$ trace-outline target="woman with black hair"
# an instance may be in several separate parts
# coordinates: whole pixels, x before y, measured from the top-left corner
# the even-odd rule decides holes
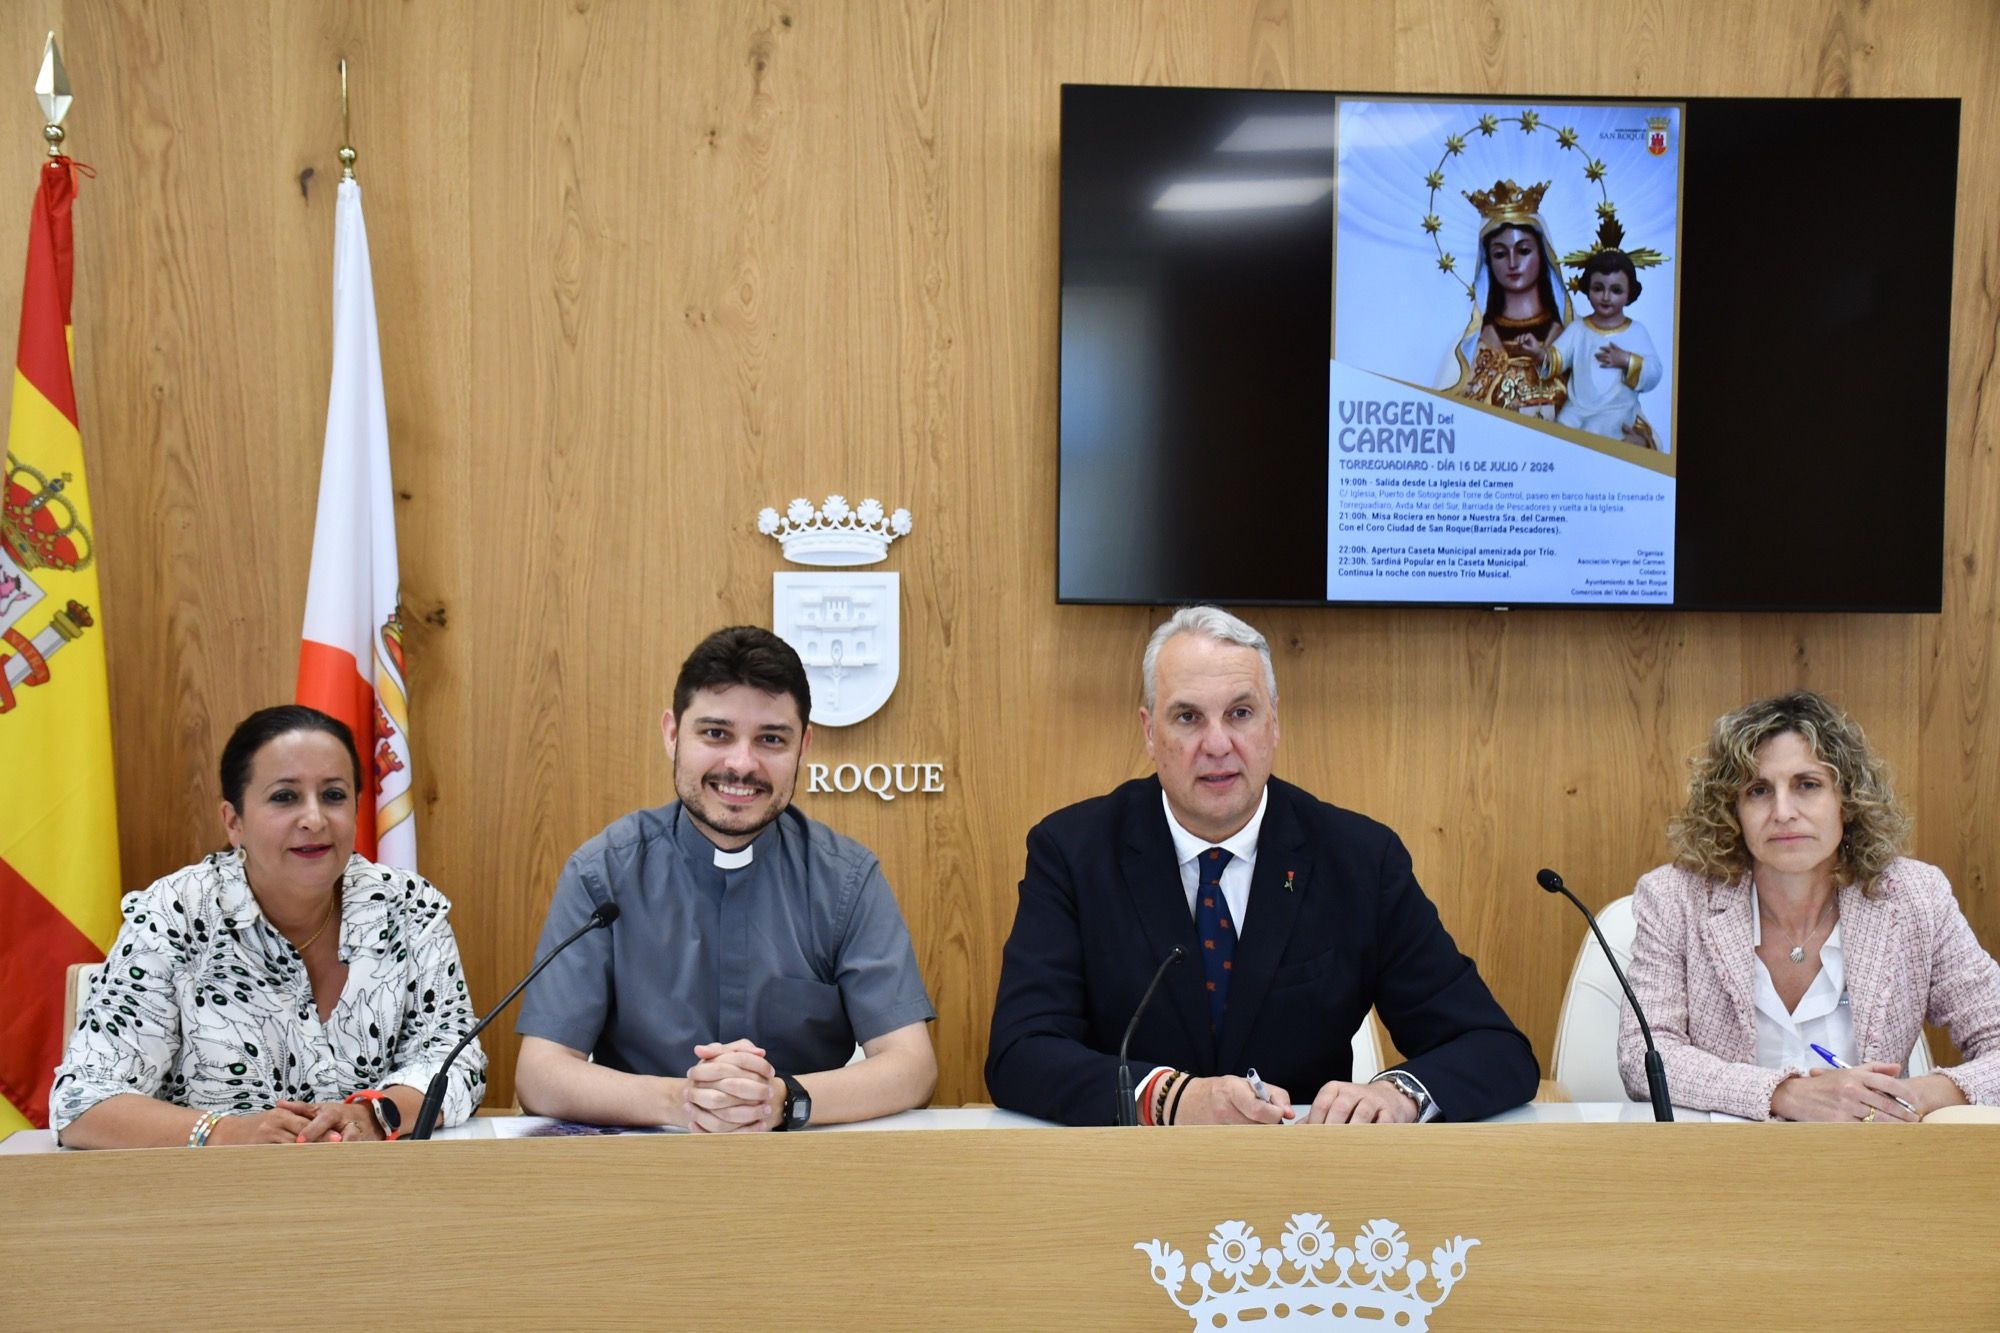
[[[51,1123],[64,1146],[83,1148],[348,1141],[393,1138],[415,1115],[436,1068],[474,1020],[444,896],[420,877],[354,854],[360,763],[352,736],[345,724],[310,707],[287,705],[255,712],[236,728],[222,754],[220,815],[232,845],[125,897],[123,926],[80,1012],[50,1096]],[[442,1123],[469,1118],[484,1091],[484,1056],[475,1042],[453,1066]]]

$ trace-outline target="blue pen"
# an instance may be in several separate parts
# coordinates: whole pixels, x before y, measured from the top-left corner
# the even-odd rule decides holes
[[[1809,1048],[1835,1069],[1850,1069],[1849,1065],[1828,1049],[1816,1043],[1809,1043]],[[1901,1097],[1890,1094],[1895,1102],[1914,1117],[1919,1117],[1915,1107]]]

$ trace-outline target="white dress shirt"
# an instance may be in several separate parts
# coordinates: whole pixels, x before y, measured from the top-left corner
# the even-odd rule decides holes
[[[1826,1048],[1851,1065],[1859,1062],[1850,1000],[1845,988],[1844,955],[1838,921],[1819,952],[1820,970],[1794,1009],[1787,1010],[1761,957],[1755,958],[1755,1010],[1757,1063],[1764,1068],[1808,1071],[1828,1065],[1809,1048],[1814,1042]],[[1761,944],[1761,917],[1754,883],[1750,891],[1754,947]]]
[[[1199,885],[1199,857],[1213,846],[1231,851],[1232,858],[1221,871],[1221,887],[1237,939],[1241,942],[1246,928],[1247,908],[1259,836],[1268,801],[1268,785],[1254,813],[1244,827],[1224,841],[1213,843],[1197,837],[1179,824],[1163,790],[1162,799],[1190,915],[1194,916],[1196,891]]]

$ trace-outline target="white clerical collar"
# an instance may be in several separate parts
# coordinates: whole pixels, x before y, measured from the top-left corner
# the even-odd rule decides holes
[[[1220,843],[1212,843],[1189,832],[1177,819],[1163,789],[1162,794],[1163,806],[1175,850],[1177,864],[1184,864],[1196,858],[1213,846],[1219,846],[1231,852],[1233,859],[1248,862],[1254,861],[1262,822],[1268,803],[1268,783],[1255,811],[1243,828]]]
[[[727,851],[715,847],[713,854],[713,864],[718,868],[724,870],[736,870],[750,865],[754,858],[754,842],[734,851]]]

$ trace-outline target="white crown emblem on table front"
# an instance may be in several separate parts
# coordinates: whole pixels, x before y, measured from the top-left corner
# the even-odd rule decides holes
[[[1431,1312],[1440,1306],[1465,1273],[1467,1253],[1479,1240],[1458,1236],[1432,1250],[1430,1263],[1409,1257],[1410,1247],[1399,1224],[1387,1219],[1369,1220],[1349,1246],[1340,1244],[1319,1213],[1294,1213],[1276,1245],[1266,1247],[1247,1222],[1225,1220],[1210,1233],[1206,1262],[1196,1262],[1189,1271],[1181,1252],[1156,1239],[1133,1246],[1148,1256],[1152,1278],[1200,1330],[1233,1328],[1398,1331],[1424,1333]]]
[[[895,688],[900,672],[900,583],[896,572],[847,569],[818,573],[777,572],[773,576],[773,631],[800,653],[812,690],[811,723],[820,726],[846,726],[866,719],[881,708]],[[910,533],[914,522],[907,508],[888,511],[872,496],[853,506],[836,493],[816,507],[807,498],[794,498],[783,512],[767,506],[757,516],[757,531],[778,540],[790,562],[814,566],[854,567],[883,561],[892,542]]]

